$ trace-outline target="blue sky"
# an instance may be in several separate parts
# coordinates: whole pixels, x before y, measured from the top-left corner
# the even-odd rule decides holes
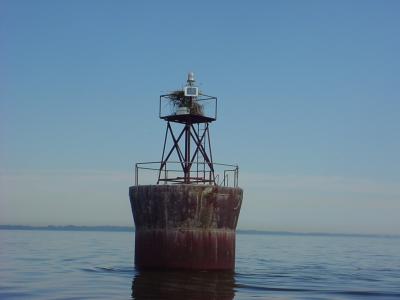
[[[134,162],[159,160],[161,153],[165,125],[158,117],[158,98],[161,93],[182,87],[188,71],[194,71],[201,89],[219,99],[218,121],[211,126],[214,161],[240,164],[240,182],[246,193],[238,227],[279,230],[379,233],[400,234],[400,155],[400,59],[400,3],[396,1],[210,1],[9,1],[1,0],[0,5],[0,223],[28,224],[132,225],[127,189],[133,180]]]

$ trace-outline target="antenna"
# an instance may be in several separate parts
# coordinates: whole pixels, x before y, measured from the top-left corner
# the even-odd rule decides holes
[[[195,81],[194,77],[194,73],[193,72],[189,72],[188,74],[188,78],[187,81],[189,86],[192,86],[193,85]]]

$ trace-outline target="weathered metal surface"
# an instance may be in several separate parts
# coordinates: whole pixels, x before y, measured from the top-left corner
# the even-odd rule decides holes
[[[144,270],[136,273],[132,282],[132,299],[156,299],[193,300],[218,299],[219,300],[230,300],[234,299],[236,282],[235,284],[234,272],[213,272],[172,270],[170,271]]]
[[[173,269],[233,270],[235,262],[235,233],[241,205],[243,192],[240,188],[221,187],[208,185],[147,185],[130,187],[130,200],[136,228],[135,241],[135,265],[140,269],[152,268]]]

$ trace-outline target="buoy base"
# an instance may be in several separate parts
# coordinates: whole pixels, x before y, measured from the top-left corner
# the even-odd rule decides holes
[[[130,200],[134,219],[136,227],[135,232],[135,264],[138,269],[180,269],[203,270],[234,270],[235,264],[235,231],[239,215],[243,194],[242,189],[204,185],[148,185],[130,187]]]

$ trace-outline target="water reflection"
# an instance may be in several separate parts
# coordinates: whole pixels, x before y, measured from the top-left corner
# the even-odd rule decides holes
[[[235,287],[234,273],[230,272],[205,272],[183,271],[139,271],[135,276],[132,283],[132,299],[195,299],[213,299],[232,300],[235,294],[234,285]]]

